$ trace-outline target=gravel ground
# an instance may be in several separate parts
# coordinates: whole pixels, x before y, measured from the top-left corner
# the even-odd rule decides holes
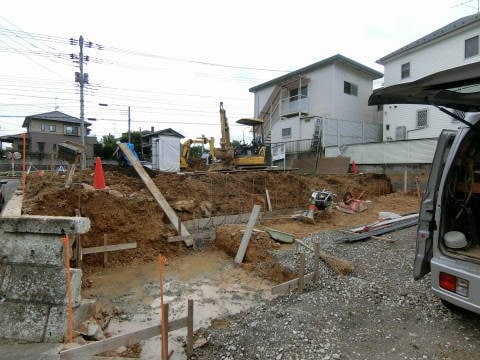
[[[324,232],[303,240],[309,244],[320,242],[322,250],[350,261],[354,264],[354,272],[347,276],[337,275],[321,264],[321,280],[316,283],[308,283],[303,294],[294,293],[280,296],[258,307],[229,319],[232,323],[228,328],[206,330],[203,336],[208,340],[207,344],[194,351],[194,359],[306,359],[480,359],[480,315],[456,309],[450,311],[430,292],[430,277],[415,282],[412,277],[416,227],[412,227],[389,234],[394,243],[378,240],[369,240],[352,243],[337,243],[333,241],[345,235],[338,232]],[[307,272],[313,271],[313,255],[301,245],[289,252],[275,253],[284,266],[295,270],[298,251],[307,252]]]

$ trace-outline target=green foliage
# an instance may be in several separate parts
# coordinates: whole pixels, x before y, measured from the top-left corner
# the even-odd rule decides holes
[[[134,145],[134,149],[140,158],[142,152],[141,149],[142,144],[141,133],[138,131],[134,131],[130,133],[131,143],[135,144]],[[120,142],[128,142],[128,133],[123,133],[120,139],[119,138]]]
[[[100,157],[103,159],[112,159],[113,157],[113,153],[115,150],[117,145],[116,144],[117,141],[112,134],[108,134],[103,136],[100,142],[94,145],[94,156],[96,157]]]

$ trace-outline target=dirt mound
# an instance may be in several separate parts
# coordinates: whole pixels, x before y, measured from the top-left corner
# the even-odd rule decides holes
[[[262,277],[277,282],[283,282],[292,279],[294,275],[285,270],[281,269],[280,264],[269,254],[268,250],[280,249],[280,245],[272,240],[266,232],[261,232],[253,231],[241,266],[256,272]],[[224,225],[216,228],[216,237],[214,246],[223,251],[234,259],[236,255],[242,239],[245,226],[239,225]]]
[[[106,235],[109,244],[137,242],[137,249],[109,253],[109,264],[124,264],[154,260],[159,253],[172,257],[187,250],[182,243],[168,243],[167,238],[176,234],[162,210],[132,167],[122,167],[104,166],[104,175],[108,190],[95,190],[87,184],[93,184],[93,169],[76,175],[70,188],[65,188],[66,175],[48,175],[42,177],[34,173],[27,176],[27,191],[23,205],[23,214],[74,216],[77,208],[81,215],[91,219],[91,230],[81,237],[83,247],[102,246]],[[390,192],[390,181],[385,176],[373,175],[318,176],[298,175],[287,172],[273,172],[259,171],[253,172],[169,174],[150,171],[152,179],[182,221],[211,216],[226,215],[250,212],[254,204],[260,204],[263,212],[268,209],[266,194],[267,189],[273,210],[289,208],[306,208],[312,190],[328,189],[339,194],[349,191],[375,200]],[[298,225],[299,229],[313,231],[317,229],[287,220],[272,220],[277,227],[285,226],[288,232],[292,232],[292,224]],[[90,266],[99,265],[103,255],[87,255],[84,260]],[[247,254],[247,262],[262,261],[260,252]],[[400,197],[388,201],[390,207],[381,210],[396,211],[395,206],[400,204]],[[340,226],[341,221],[334,218],[326,221],[326,226]],[[234,242],[223,248],[237,249],[238,245]],[[269,244],[263,239],[263,246]]]

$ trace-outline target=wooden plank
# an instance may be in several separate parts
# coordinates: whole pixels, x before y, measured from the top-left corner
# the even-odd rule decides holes
[[[256,204],[253,208],[251,215],[247,224],[247,227],[245,232],[242,238],[237,254],[235,258],[235,262],[239,264],[243,262],[243,259],[247,249],[251,234],[252,234],[253,229],[258,217],[260,209],[260,206]]]
[[[179,234],[183,236],[191,235],[184,225],[180,223],[180,229],[178,229],[179,220],[175,212],[168,203],[160,191],[138,160],[134,156],[128,147],[125,143],[119,143],[119,148],[129,160],[138,174],[149,190],[155,199],[167,216],[172,224],[177,228]]]
[[[162,326],[165,326],[164,333],[167,334],[166,339],[162,339],[162,360],[168,360],[169,356],[168,355],[168,335],[169,329],[168,322],[169,308],[169,304],[167,303],[163,305],[161,309],[162,315]],[[164,321],[165,318],[165,323]],[[187,321],[188,323],[188,318]]]
[[[136,248],[137,247],[137,243],[135,242],[131,242],[133,243],[118,244],[102,246],[85,248],[82,248],[82,255],[89,254],[105,252],[123,250]]]
[[[191,358],[193,354],[193,322],[193,301],[192,299],[188,299],[187,321],[187,332],[186,347],[186,351],[187,359]]]
[[[297,278],[296,278],[291,280],[273,287],[271,289],[273,295],[282,294],[290,290],[293,290],[298,288],[299,279]],[[304,277],[304,282],[305,284],[313,279],[314,273],[312,272],[313,273],[306,274]]]
[[[305,281],[304,276],[305,278],[305,255],[304,253],[300,253],[299,256],[299,265],[298,290],[299,294],[302,294],[304,290]]]
[[[60,352],[60,360],[82,360],[94,355],[107,351],[111,351],[116,349],[121,346],[129,346],[137,343],[140,341],[157,336],[161,336],[161,325],[155,325],[132,332],[116,336],[92,343],[87,344],[80,347],[66,350]],[[173,331],[187,326],[187,319],[186,317],[169,322],[168,327],[169,331]]]

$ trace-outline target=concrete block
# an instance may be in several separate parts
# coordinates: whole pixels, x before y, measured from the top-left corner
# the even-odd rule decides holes
[[[0,230],[0,263],[17,263],[56,266],[63,267],[65,263],[64,256],[64,245],[60,240],[62,236],[47,234],[32,234],[10,233],[6,233]]]
[[[62,342],[67,331],[67,306],[52,306],[49,312],[48,321],[46,325],[44,337],[42,341],[51,343],[58,342]]]
[[[41,303],[55,305],[63,305],[67,304],[66,287],[66,271],[62,268],[38,266],[0,265],[0,275],[3,275],[0,279],[0,294],[8,300],[12,300],[24,302]],[[80,302],[81,279],[82,273],[80,269],[72,269],[71,274],[71,280],[72,300],[73,306],[77,306]]]
[[[6,301],[0,304],[0,338],[5,339],[18,340],[28,342],[39,342],[43,341],[45,325],[46,325],[49,312],[49,305],[27,304]]]
[[[84,234],[90,229],[90,219],[83,217],[68,217],[48,216],[26,215],[11,217],[0,217],[0,228],[5,232],[30,233],[68,234],[75,233]]]

